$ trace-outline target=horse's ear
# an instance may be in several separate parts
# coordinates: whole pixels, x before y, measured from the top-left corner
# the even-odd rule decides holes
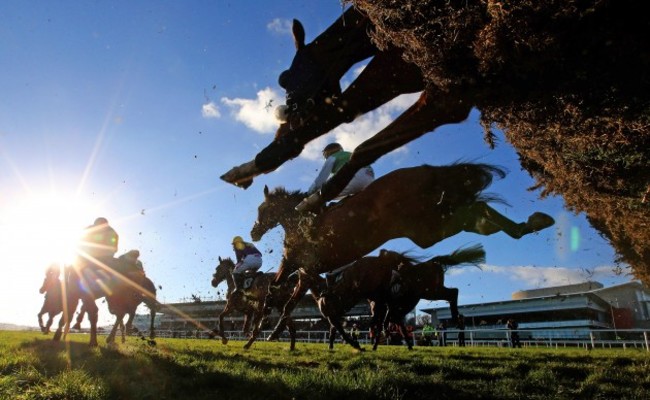
[[[265,185],[264,188],[264,192],[265,198],[267,198],[269,194],[269,190],[267,185]]]
[[[305,45],[305,31],[303,25],[296,19],[293,20],[292,31],[293,33],[296,50],[298,50],[304,47]]]
[[[218,255],[218,259],[220,263],[223,262],[222,258],[219,256]]]

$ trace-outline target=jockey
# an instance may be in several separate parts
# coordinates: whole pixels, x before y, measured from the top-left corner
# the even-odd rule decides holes
[[[119,236],[113,228],[109,224],[106,218],[100,217],[95,220],[93,224],[85,228],[84,235],[80,247],[90,261],[94,263],[96,261],[103,262],[113,258],[118,249]]]
[[[329,143],[323,150],[323,155],[326,161],[323,165],[319,174],[309,189],[310,194],[317,192],[326,183],[328,179],[339,171],[341,167],[349,161],[351,153],[343,150],[342,146],[338,143]],[[348,184],[337,196],[334,200],[340,200],[348,196],[358,193],[374,181],[374,172],[370,165],[359,170]],[[296,208],[298,210],[303,210],[312,205],[309,200],[313,195],[302,201]]]
[[[145,276],[145,274],[142,262],[139,259],[140,254],[139,250],[135,249],[127,252],[121,255],[118,259],[122,261],[119,265],[120,271],[117,271],[134,278],[141,278]]]
[[[95,219],[94,223],[84,229],[84,233],[79,246],[80,255],[77,259],[78,268],[80,269],[85,281],[85,285],[95,286],[92,284],[100,278],[96,274],[101,271],[103,275],[110,279],[109,274],[102,271],[106,268],[112,268],[114,261],[114,256],[118,248],[119,236],[115,230],[110,226],[106,218],[100,217]]]
[[[235,291],[248,288],[243,286],[249,286],[250,284],[246,285],[242,285],[244,279],[246,275],[253,274],[261,268],[262,264],[262,253],[251,243],[245,242],[241,236],[235,236],[232,241],[233,248],[235,253],[237,263],[236,264],[232,274],[235,282]]]

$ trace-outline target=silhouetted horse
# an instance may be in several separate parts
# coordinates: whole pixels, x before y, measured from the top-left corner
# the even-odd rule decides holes
[[[304,269],[299,269],[299,285],[296,294],[302,298],[302,293],[309,289],[316,302],[321,313],[330,323],[329,342],[329,349],[333,349],[337,330],[345,341],[356,349],[363,350],[358,341],[345,331],[341,321],[342,317],[355,305],[364,300],[383,305],[388,300],[393,264],[393,259],[380,256],[368,256],[360,259],[330,277],[330,283],[326,284],[325,278],[305,272]],[[371,327],[374,333],[380,333],[385,311],[382,307],[373,308]],[[291,312],[295,298],[292,298],[285,308],[284,313]]]
[[[518,239],[525,235],[551,226],[554,222],[550,216],[542,213],[533,213],[525,223],[516,223],[502,215],[486,203],[496,197],[480,194],[491,182],[494,174],[504,177],[504,172],[496,167],[483,164],[457,164],[443,167],[423,166],[396,170],[378,179],[361,192],[330,208],[316,218],[294,210],[303,197],[303,193],[287,191],[281,188],[271,192],[265,187],[265,200],[258,208],[258,218],[251,232],[252,240],[258,240],[268,231],[280,224],[285,230],[284,256],[275,278],[276,283],[283,282],[289,274],[301,267],[308,273],[314,275],[333,270],[350,263],[373,251],[387,241],[396,238],[408,238],[421,248],[427,248],[447,238],[464,231],[487,235],[502,231],[512,237]]]
[[[63,289],[67,306],[63,308],[64,314],[54,335],[53,340],[58,341],[68,331],[73,314],[80,300],[87,313],[90,324],[89,346],[97,346],[97,330],[98,308],[94,301],[105,296],[110,312],[116,315],[116,321],[111,332],[107,338],[107,343],[113,343],[117,328],[122,323],[125,315],[130,314],[126,326],[129,330],[136,309],[140,303],[144,302],[151,310],[150,329],[150,340],[155,337],[154,323],[157,306],[155,285],[141,273],[125,273],[117,272],[130,270],[130,265],[125,265],[129,261],[119,258],[113,258],[110,262],[110,266],[96,260],[93,266],[66,268]]]
[[[58,265],[52,265],[46,269],[46,275],[39,291],[40,294],[45,294],[43,304],[38,314],[37,315],[40,329],[45,334],[49,334],[54,318],[63,311],[62,290],[62,282],[60,279],[60,269]],[[83,306],[77,318],[77,324],[81,323],[86,312]],[[47,321],[44,325],[42,317],[47,313],[48,317]]]
[[[213,275],[212,286],[215,287],[225,279],[228,285],[228,293],[227,304],[219,315],[219,322],[218,329],[214,329],[210,334],[222,337],[222,344],[227,344],[228,340],[224,335],[223,319],[235,310],[243,313],[245,317],[244,332],[248,332],[248,328],[251,324],[253,329],[244,348],[248,349],[258,337],[264,319],[269,313],[271,308],[277,308],[281,313],[283,305],[288,301],[298,280],[289,280],[282,285],[279,285],[276,294],[277,301],[272,304],[268,302],[267,297],[270,282],[272,282],[275,274],[271,273],[264,274],[258,273],[249,289],[233,292],[234,282],[232,275],[235,265],[232,259],[219,257],[219,263]],[[295,349],[295,326],[290,318],[286,323],[289,329],[291,341],[290,348]],[[265,299],[268,309],[265,311]]]
[[[405,316],[412,311],[421,300],[444,300],[449,303],[453,322],[458,320],[458,288],[445,288],[444,283],[444,274],[449,267],[460,265],[478,265],[485,262],[485,251],[481,245],[476,245],[471,247],[458,249],[451,254],[443,256],[436,256],[425,262],[419,262],[414,258],[393,251],[381,250],[380,257],[387,263],[395,266],[399,276],[391,282],[390,294],[384,307],[380,304],[381,309],[387,311],[384,320],[384,331],[388,331],[389,322],[396,324],[409,349],[413,347],[412,337],[408,336],[404,322]],[[376,350],[379,343],[379,335],[373,335],[373,350]]]

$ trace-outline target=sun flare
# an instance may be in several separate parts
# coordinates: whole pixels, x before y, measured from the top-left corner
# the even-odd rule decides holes
[[[82,233],[83,228],[91,223],[94,215],[93,208],[89,203],[74,197],[69,198],[56,196],[33,196],[28,199],[15,202],[13,206],[3,210],[0,216],[0,246],[3,250],[0,256],[0,261],[5,265],[24,270],[43,270],[51,263],[71,263],[74,259],[77,245]]]

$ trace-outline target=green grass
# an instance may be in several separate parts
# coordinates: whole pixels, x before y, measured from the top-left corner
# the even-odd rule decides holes
[[[642,350],[600,350],[477,348],[456,348],[417,347],[411,353],[404,347],[383,346],[377,351],[356,352],[351,347],[338,344],[333,352],[328,351],[325,344],[298,344],[295,352],[289,352],[288,344],[259,342],[250,350],[244,350],[241,342],[231,342],[226,346],[215,340],[177,339],[158,339],[156,347],[134,337],[114,348],[107,347],[101,337],[99,348],[88,348],[86,335],[72,334],[68,343],[55,343],[48,337],[29,332],[0,332],[0,399],[72,399],[77,400],[124,399],[302,399],[310,400],[333,399],[547,399],[650,399],[650,355]]]

